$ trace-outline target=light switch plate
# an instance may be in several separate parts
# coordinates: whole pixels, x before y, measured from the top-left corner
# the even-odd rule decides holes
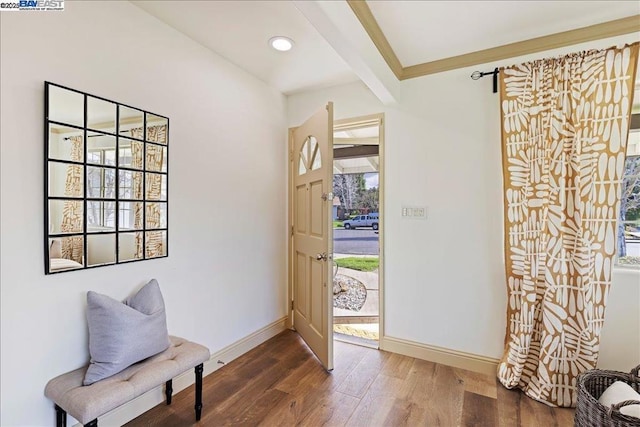
[[[402,217],[406,219],[427,219],[427,207],[423,206],[403,206],[401,211],[402,213]]]

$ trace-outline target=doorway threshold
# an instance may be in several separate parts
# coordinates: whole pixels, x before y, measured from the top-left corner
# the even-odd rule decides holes
[[[335,341],[343,342],[346,343],[375,349],[379,349],[379,344],[377,340],[368,339],[350,335],[334,332],[333,336]]]
[[[367,324],[334,324],[334,339],[340,341],[364,346],[379,349],[379,326],[377,322],[375,324],[371,323]]]

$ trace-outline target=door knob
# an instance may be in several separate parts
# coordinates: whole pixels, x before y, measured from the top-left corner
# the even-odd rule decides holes
[[[321,253],[318,253],[316,256],[316,260],[320,260],[325,261],[327,260],[327,253],[325,252]]]

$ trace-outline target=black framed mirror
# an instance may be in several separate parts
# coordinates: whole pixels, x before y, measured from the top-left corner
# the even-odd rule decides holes
[[[45,144],[44,186],[45,234],[45,274],[50,274],[164,257],[168,256],[168,173],[169,121],[167,117],[45,81],[45,117],[44,122]]]

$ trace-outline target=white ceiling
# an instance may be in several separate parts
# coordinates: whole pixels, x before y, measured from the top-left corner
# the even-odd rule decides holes
[[[392,103],[397,96],[400,83],[391,72],[348,5],[344,0],[240,1],[161,1],[139,0],[132,3],[284,93],[289,94],[361,80],[385,103]],[[467,53],[625,17],[640,14],[640,1],[434,1],[369,0],[367,4],[403,66],[408,66]],[[278,52],[268,47],[268,39],[277,35],[284,35],[296,41],[291,52]]]
[[[133,1],[134,4],[277,89],[285,94],[357,81],[358,77],[290,1]],[[268,40],[275,36],[287,36],[295,41],[295,47],[289,52],[278,52],[269,47]]]
[[[397,1],[368,1],[369,8],[403,66],[408,66],[454,56],[600,23],[633,15],[640,14],[640,1],[634,1],[430,1]]]

